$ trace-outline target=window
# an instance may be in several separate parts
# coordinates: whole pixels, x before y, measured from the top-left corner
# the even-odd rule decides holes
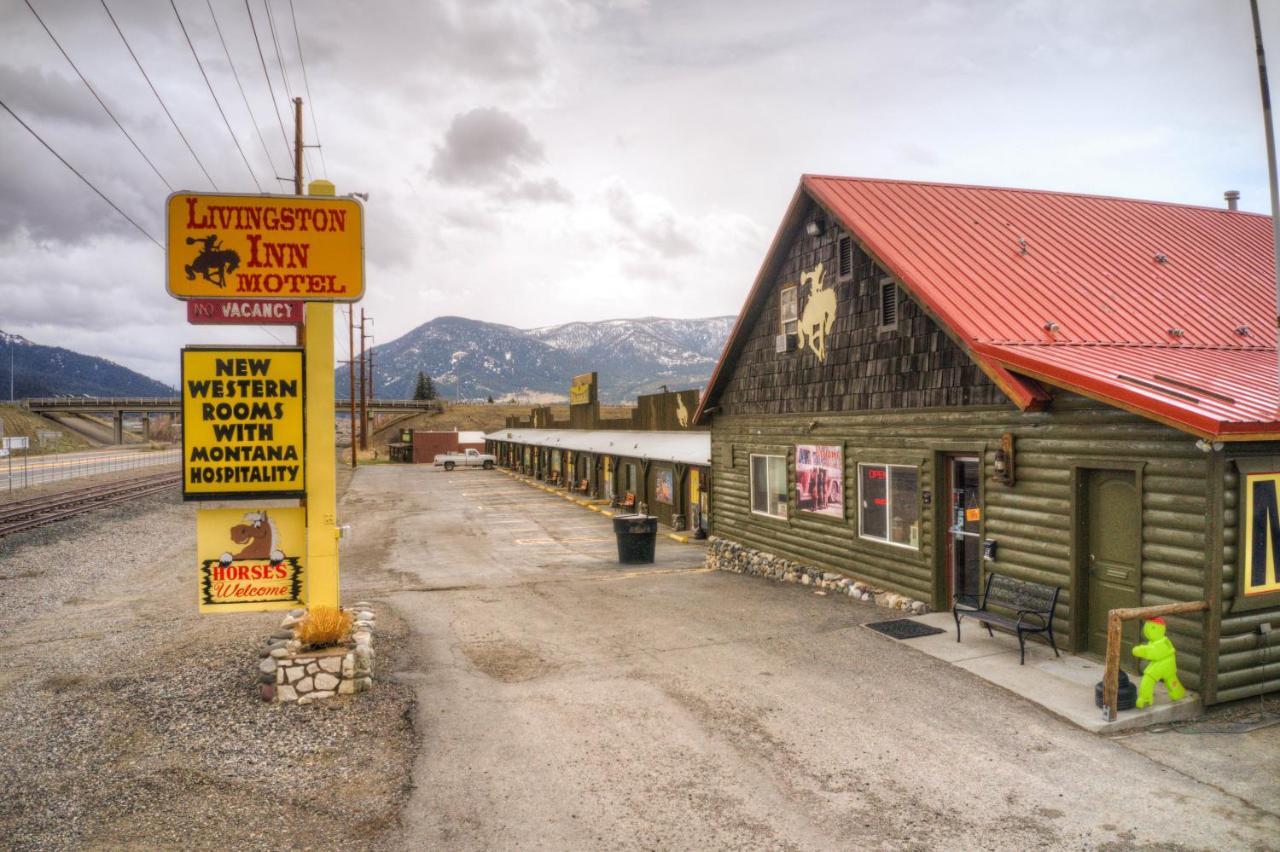
[[[792,285],[781,290],[780,305],[781,330],[782,334],[797,334],[799,313],[798,306],[798,286]]]
[[[752,512],[783,518],[787,517],[787,464],[785,456],[750,455],[750,483]]]
[[[883,277],[880,282],[880,331],[896,329],[898,320],[898,292],[896,284],[889,277]]]
[[[917,500],[919,469],[912,466],[859,464],[860,537],[915,549],[919,549],[919,505]]]
[[[837,238],[837,279],[841,281],[849,280],[853,277],[855,265],[855,247],[851,235],[844,233]]]

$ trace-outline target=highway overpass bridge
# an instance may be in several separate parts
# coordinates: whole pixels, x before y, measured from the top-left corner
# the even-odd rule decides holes
[[[155,414],[179,414],[181,409],[181,397],[118,397],[60,396],[22,399],[18,404],[34,413],[66,415],[111,415],[113,422],[114,443],[123,444],[123,420],[126,413],[142,415],[144,437],[150,437],[150,417]],[[429,401],[371,399],[364,404],[369,413],[408,413],[431,411],[436,403]],[[336,399],[335,410],[344,413],[350,411],[351,399]]]

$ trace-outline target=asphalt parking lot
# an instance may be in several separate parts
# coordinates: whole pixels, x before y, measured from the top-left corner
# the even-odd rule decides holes
[[[494,471],[436,471],[419,465],[360,468],[342,502],[356,534],[343,564],[351,592],[385,599],[411,629],[402,669],[392,676],[415,687],[420,745],[400,840],[405,848],[963,848],[1098,847],[1269,848],[1280,833],[1277,801],[1252,801],[1114,741],[1080,731],[1020,698],[860,626],[886,617],[885,610],[799,587],[701,569],[702,548],[660,538],[655,566],[618,566],[609,519]]]

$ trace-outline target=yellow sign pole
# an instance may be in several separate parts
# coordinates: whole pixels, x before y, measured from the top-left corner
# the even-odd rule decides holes
[[[306,460],[307,560],[304,576],[306,583],[306,601],[309,606],[326,605],[335,607],[339,606],[339,566],[336,491],[335,401],[333,303],[308,301],[305,306],[304,347],[306,364],[306,402],[307,448]],[[308,188],[308,195],[335,195],[335,186],[327,181],[313,181]]]

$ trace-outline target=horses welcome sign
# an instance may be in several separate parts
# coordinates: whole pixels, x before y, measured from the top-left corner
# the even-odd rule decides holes
[[[199,609],[203,612],[260,611],[291,608],[300,604],[303,585],[303,558],[306,542],[305,510],[294,506],[264,509],[202,509],[197,514],[197,543]]]

